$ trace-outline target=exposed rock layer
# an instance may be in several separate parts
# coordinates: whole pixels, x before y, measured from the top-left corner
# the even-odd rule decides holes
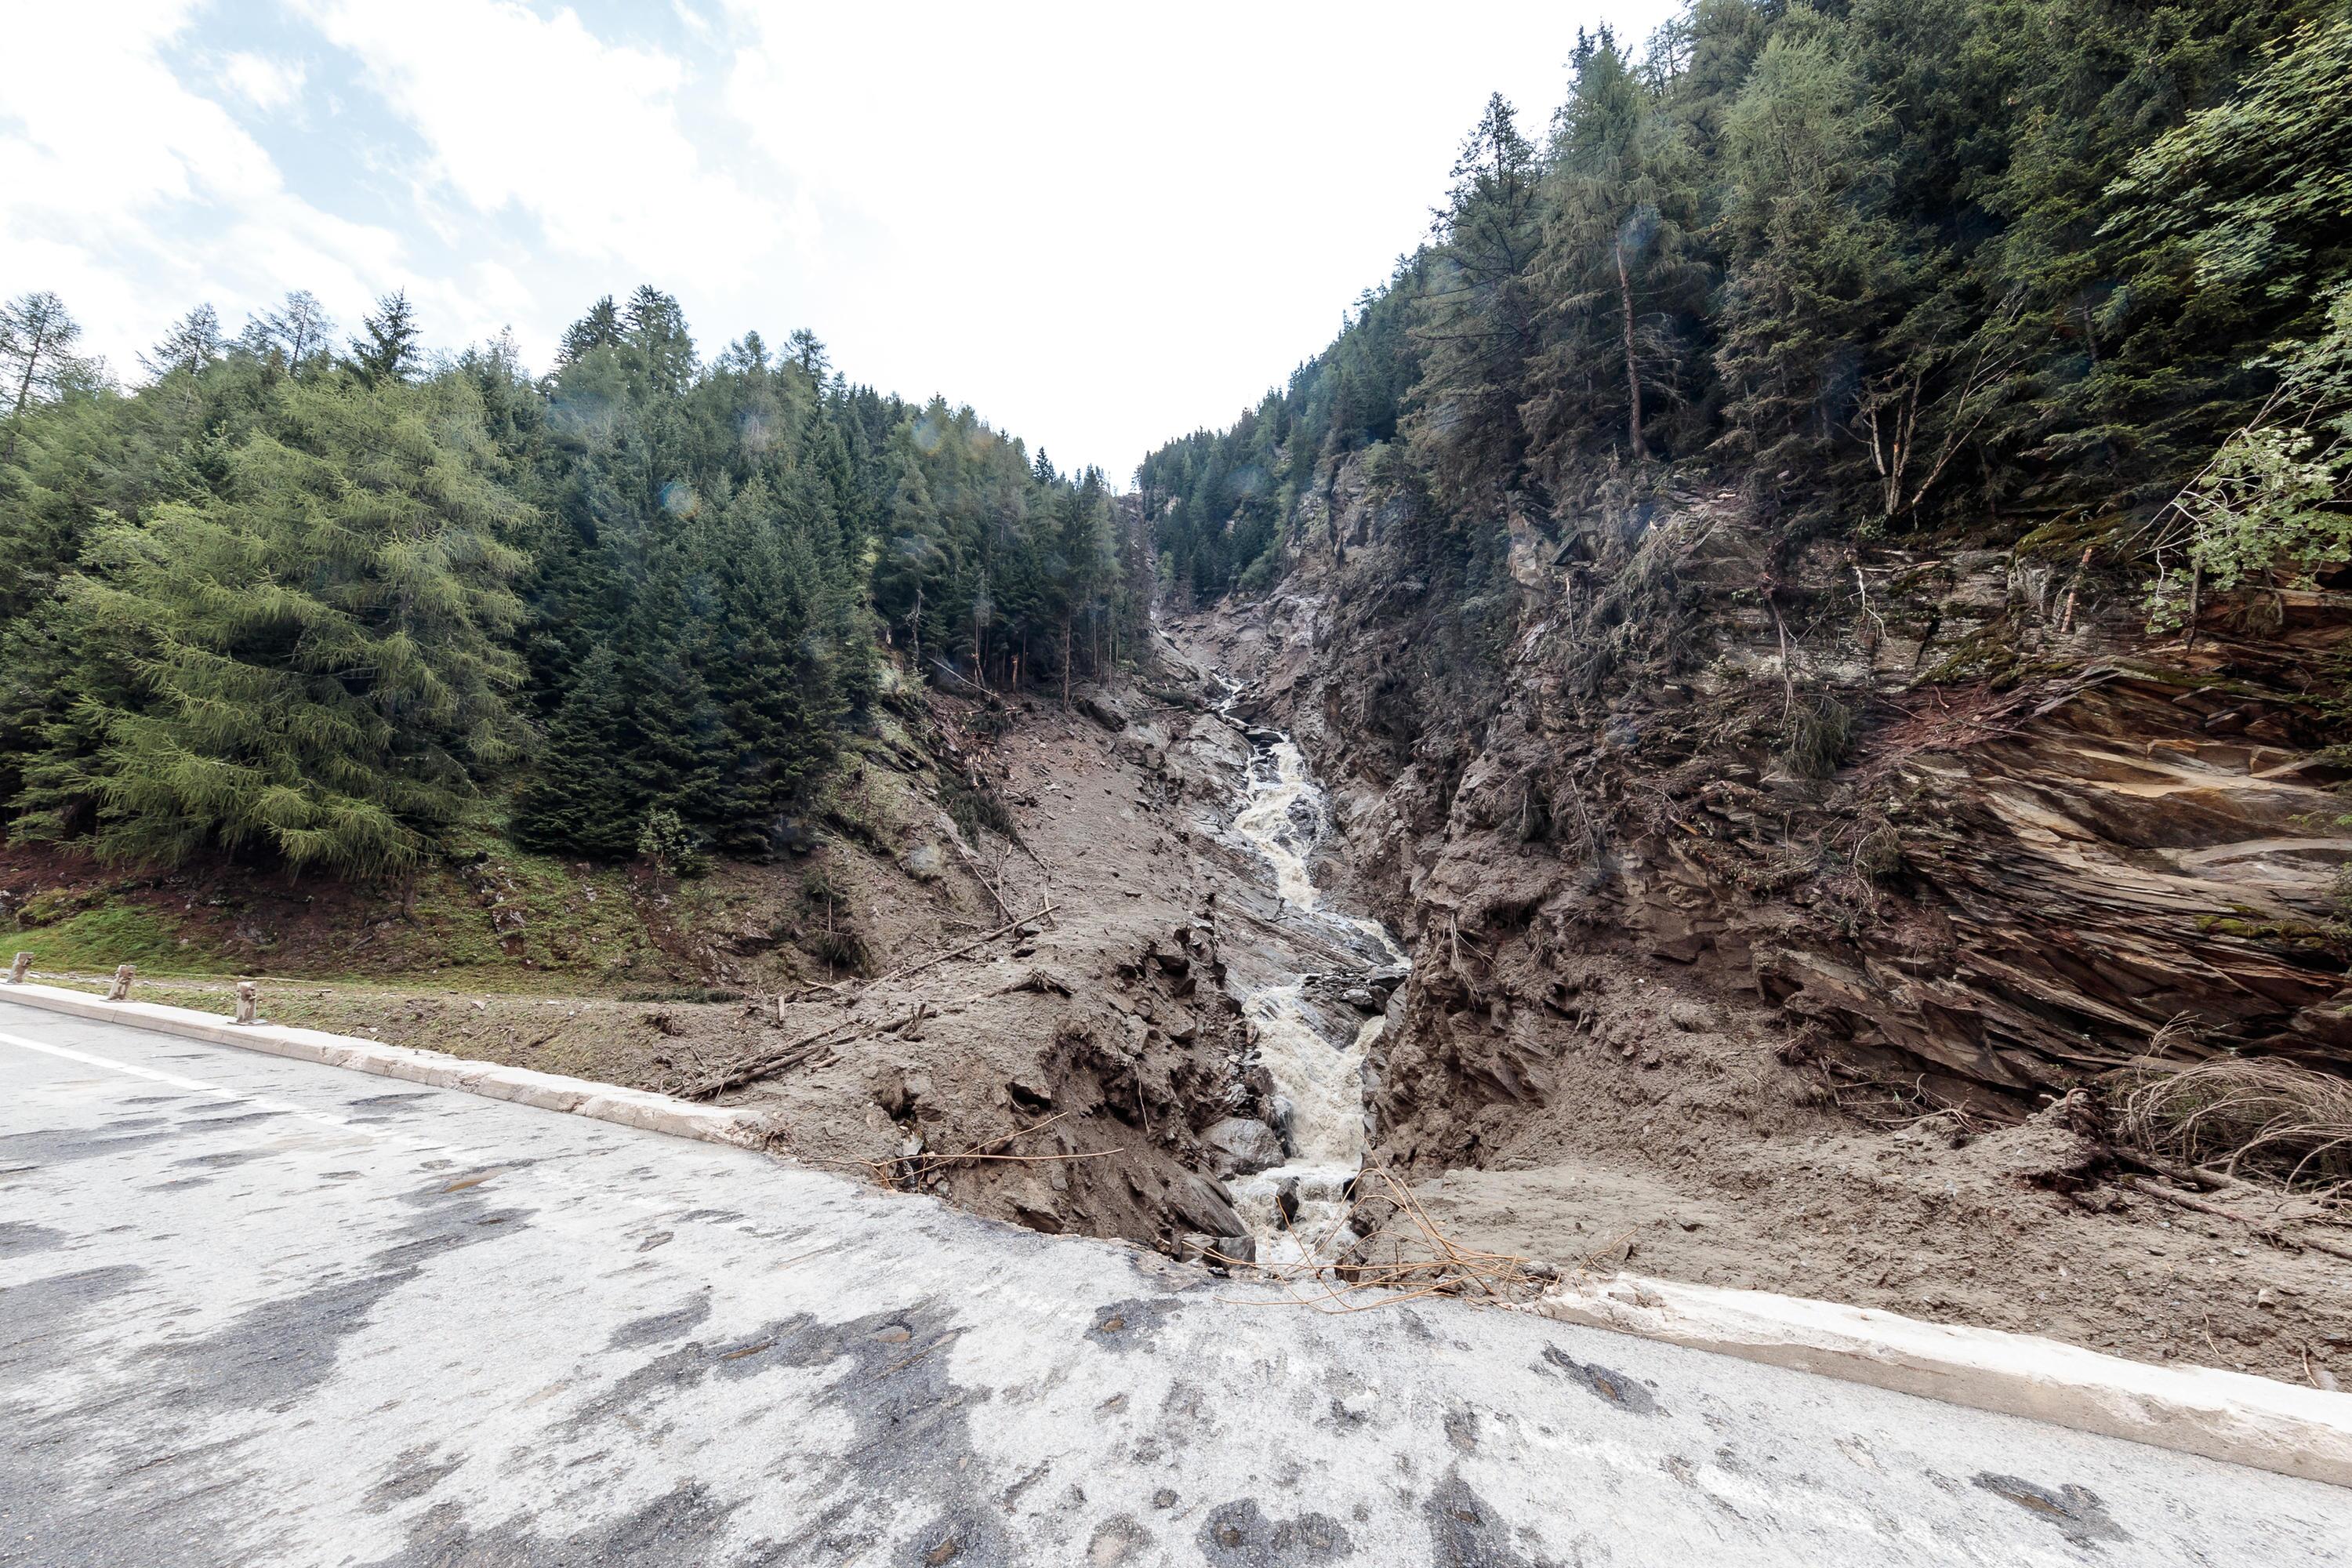
[[[1368,496],[1351,470],[1279,596],[1204,626],[1223,658],[1259,679],[1256,701],[1294,729],[1341,799],[1356,889],[1415,942],[1414,975],[1377,1101],[1392,1152],[1411,1158],[1423,1132],[1496,1104],[1540,1102],[1580,1015],[1572,956],[1621,935],[1721,987],[1749,991],[1806,1026],[1790,1048],[1874,1091],[2010,1119],[2076,1080],[2143,1052],[2159,1029],[2200,1050],[2240,1047],[2352,1068],[2340,878],[2351,855],[2324,695],[2347,647],[2343,595],[2271,592],[2208,608],[2194,642],[2149,640],[2131,587],[2017,550],[1863,550],[1788,538],[1729,495],[1690,497],[1652,514],[1547,524],[1510,518],[1507,552],[1460,570],[1442,592],[1423,582],[1411,506]]]

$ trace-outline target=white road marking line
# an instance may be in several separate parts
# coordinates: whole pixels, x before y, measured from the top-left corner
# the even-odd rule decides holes
[[[499,1163],[487,1152],[449,1142],[433,1142],[398,1129],[368,1124],[266,1095],[232,1089],[182,1076],[1,1031],[1,1043],[232,1102],[245,1103],[369,1137],[390,1148],[438,1155],[457,1155],[477,1169],[488,1169]],[[503,1175],[529,1174],[530,1178],[572,1198],[595,1197],[608,1206],[615,1203],[652,1216],[672,1216],[687,1205],[683,1199],[649,1199],[571,1172],[543,1168],[556,1161],[586,1157],[612,1151],[592,1148],[532,1158],[518,1164],[509,1156],[497,1173]],[[427,1094],[461,1092],[418,1085]]]
[[[368,1125],[341,1116],[272,1097],[228,1089],[189,1078],[1,1031],[1,1043],[232,1102],[248,1104],[381,1140],[394,1140],[396,1136],[391,1129]]]

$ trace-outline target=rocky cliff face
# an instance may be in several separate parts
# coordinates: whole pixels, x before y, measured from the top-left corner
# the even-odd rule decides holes
[[[2195,639],[2149,640],[2136,591],[2030,539],[2008,549],[1867,548],[1791,536],[1730,494],[1689,494],[1655,509],[1545,524],[1513,515],[1501,550],[1432,590],[1411,500],[1380,496],[1353,468],[1340,475],[1278,595],[1212,626],[1270,716],[1293,727],[1341,801],[1356,889],[1411,938],[1417,960],[1376,1100],[1392,1152],[1461,1158],[1463,1120],[1543,1102],[1581,1027],[1580,960],[1612,946],[1660,956],[1780,1015],[1782,1058],[1819,1063],[1823,1090],[2008,1119],[2146,1048],[2158,1030],[2193,1050],[2247,1049],[2352,1068],[2342,877],[2352,856],[2326,694],[2343,677],[2349,595],[2270,592],[2207,605]]]

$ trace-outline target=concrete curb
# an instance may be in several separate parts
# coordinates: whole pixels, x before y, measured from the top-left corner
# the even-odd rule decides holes
[[[0,999],[74,1016],[125,1025],[610,1121],[637,1129],[741,1147],[762,1147],[767,1129],[747,1112],[688,1101],[670,1096],[314,1030],[264,1024],[236,1025],[215,1015],[156,1004],[106,1001],[88,994],[33,984],[0,985]]]
[[[1606,1279],[1565,1282],[1534,1305],[1540,1315],[1994,1412],[2017,1415],[2337,1486],[2352,1487],[2352,1396],[2225,1370],[2143,1363],[2034,1336],[1919,1321],[1886,1311],[1767,1293],[1685,1284],[1620,1273]]]
[[[2338,1486],[2352,1487],[2352,1396],[2212,1368],[2153,1366],[2026,1334],[1922,1321],[1872,1308],[1622,1275],[1562,1283],[1527,1310],[1553,1319],[2095,1433]],[[263,1024],[242,1026],[189,1009],[134,1002],[109,1003],[87,994],[31,984],[0,986],[0,999],[66,1015],[126,1025],[484,1096],[681,1137],[743,1147],[761,1147],[766,1131],[753,1115],[653,1093],[318,1031]]]

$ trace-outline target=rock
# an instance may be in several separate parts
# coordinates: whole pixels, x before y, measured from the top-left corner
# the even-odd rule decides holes
[[[1688,1032],[1705,1032],[1714,1027],[1715,1020],[1710,1011],[1699,1004],[1685,1000],[1677,1000],[1667,1007],[1667,1018],[1676,1028]]]
[[[1076,689],[1071,700],[1078,710],[1102,727],[1115,732],[1125,730],[1129,722],[1129,716],[1123,702],[1107,689],[1097,686],[1089,685]]]
[[[1053,1208],[1017,1199],[1013,1205],[1016,1222],[1032,1230],[1049,1235],[1061,1235],[1065,1228],[1062,1218]]]
[[[1244,1228],[1232,1204],[1231,1194],[1222,1182],[1197,1173],[1186,1173],[1170,1186],[1166,1199],[1171,1214],[1191,1230],[1213,1236],[1241,1233]]]
[[[1265,1121],[1238,1117],[1227,1117],[1212,1125],[1202,1135],[1221,1176],[1245,1173],[1279,1164],[1283,1157],[1282,1140]]]
[[[1226,1274],[1232,1265],[1254,1264],[1255,1260],[1255,1242],[1254,1237],[1245,1234],[1213,1236],[1206,1234],[1187,1234],[1180,1239],[1181,1257],[1185,1259],[1205,1262],[1214,1273]]]

